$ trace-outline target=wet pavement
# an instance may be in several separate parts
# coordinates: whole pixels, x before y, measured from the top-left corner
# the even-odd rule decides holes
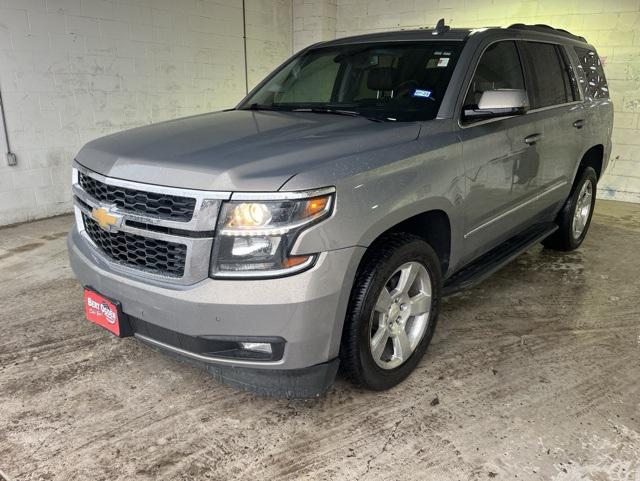
[[[559,254],[536,246],[476,288],[446,299],[434,340],[416,372],[396,389],[376,394],[354,388],[341,378],[327,395],[312,401],[288,401],[263,398],[220,385],[201,370],[182,364],[130,339],[119,340],[83,319],[81,290],[69,268],[64,237],[73,219],[67,216],[0,229],[0,475],[10,480],[228,480],[232,479],[427,480],[523,479],[528,480],[640,480],[640,205],[599,201],[590,234],[579,251]]]

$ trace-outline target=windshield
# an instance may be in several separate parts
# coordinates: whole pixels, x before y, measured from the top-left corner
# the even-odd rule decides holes
[[[374,120],[400,121],[430,120],[435,118],[456,62],[461,44],[437,41],[354,44],[313,49],[294,58],[286,64],[257,91],[241,104],[240,109],[252,109],[304,111],[353,115],[361,115]]]

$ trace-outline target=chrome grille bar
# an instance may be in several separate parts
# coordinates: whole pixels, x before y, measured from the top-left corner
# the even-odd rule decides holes
[[[74,170],[72,190],[73,194],[92,207],[100,204],[97,200],[92,198],[80,185],[77,172],[81,172],[85,175],[105,184],[133,190],[163,194],[178,197],[196,198],[193,216],[189,222],[171,220],[130,211],[120,208],[114,208],[115,211],[138,222],[185,230],[202,231],[214,231],[220,206],[222,200],[228,200],[231,196],[231,192],[216,192],[168,187],[135,182],[107,177],[85,168],[76,162],[73,166]]]
[[[96,259],[109,270],[142,280],[147,279],[182,285],[189,285],[200,281],[208,277],[210,259],[213,243],[213,235],[222,201],[230,198],[231,194],[227,192],[214,192],[167,187],[122,180],[103,176],[74,163],[72,187],[77,228],[92,249]],[[105,206],[109,207],[109,212],[121,217],[121,222],[114,230],[169,243],[186,245],[186,252],[184,269],[181,277],[177,277],[175,271],[164,273],[138,266],[127,265],[113,258],[96,244],[85,227],[83,215],[92,218],[92,210]],[[124,208],[102,203],[87,193],[79,183],[79,172],[107,185],[111,185],[142,192],[151,192],[179,197],[189,197],[196,200],[192,218],[188,222],[172,220],[138,212],[132,212]],[[167,229],[145,229],[145,225]],[[150,258],[154,257],[151,251]]]

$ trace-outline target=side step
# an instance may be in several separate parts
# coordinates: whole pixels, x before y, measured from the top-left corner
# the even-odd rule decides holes
[[[557,223],[552,223],[537,224],[518,235],[511,238],[474,261],[470,264],[454,274],[446,280],[443,289],[443,296],[450,295],[459,291],[473,287],[509,263],[532,246],[542,241],[558,229]]]

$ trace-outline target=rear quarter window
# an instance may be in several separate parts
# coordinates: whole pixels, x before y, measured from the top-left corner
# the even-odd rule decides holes
[[[590,49],[585,48],[575,47],[575,51],[579,59],[578,69],[582,70],[583,74],[580,79],[586,96],[594,99],[603,98],[609,98],[609,91],[601,60],[595,51]]]

